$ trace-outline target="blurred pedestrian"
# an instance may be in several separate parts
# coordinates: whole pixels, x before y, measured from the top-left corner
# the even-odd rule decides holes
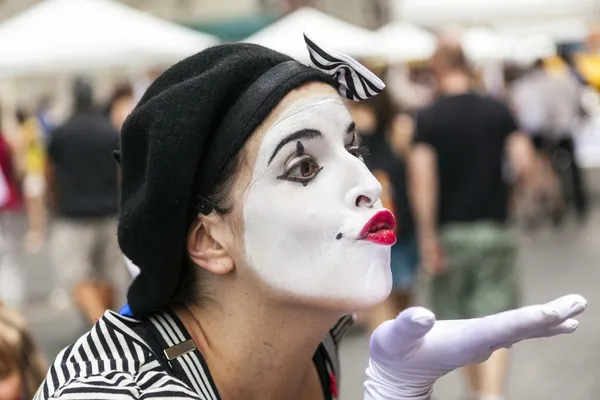
[[[431,61],[440,92],[440,98],[418,115],[410,164],[411,181],[410,190],[418,235],[422,265],[433,276],[430,289],[432,305],[437,317],[451,319],[473,318],[504,311],[517,306],[519,299],[519,283],[516,272],[516,244],[507,225],[508,189],[503,177],[503,164],[506,148],[510,159],[521,180],[531,173],[533,153],[529,138],[518,132],[517,126],[507,106],[494,99],[472,92],[470,69],[460,46],[453,43],[439,45]],[[471,396],[475,399],[501,399],[509,354],[503,349],[494,353],[490,359],[482,364],[467,366],[467,374]]]
[[[17,158],[23,173],[22,189],[25,199],[28,228],[25,238],[25,249],[31,253],[38,253],[42,248],[46,239],[47,221],[45,199],[46,186],[44,177],[45,157],[45,144],[41,128],[36,118],[22,108],[17,110],[16,117],[18,125],[16,138],[17,148]]]
[[[545,70],[544,61],[540,59],[534,62],[524,75],[509,84],[508,98],[517,119],[519,128],[530,136],[537,150],[536,165],[536,172],[532,177],[531,183],[518,194],[519,202],[523,207],[528,227],[532,227],[538,223],[540,218],[549,215],[557,226],[563,220],[565,205],[559,181],[552,164],[551,154],[546,147],[548,134],[553,130],[554,112],[552,105],[553,99],[548,99],[554,78]]]
[[[563,186],[567,198],[572,197],[575,211],[580,222],[585,221],[588,211],[588,195],[583,175],[575,149],[575,143],[573,134],[578,120],[583,112],[581,101],[584,87],[586,83],[585,78],[577,71],[572,55],[568,54],[562,56],[566,66],[564,71],[553,77],[546,93],[546,98],[552,110],[551,116],[552,125],[545,140],[547,145],[553,150],[553,161],[559,175],[569,182]]]
[[[18,220],[20,214],[22,202],[19,190],[16,170],[15,151],[3,132],[0,131],[0,292],[4,298],[11,306],[18,307],[22,305],[24,294],[24,287],[21,269],[18,264],[16,250],[19,239]]]
[[[397,242],[391,247],[391,266],[393,281],[393,288],[389,297],[383,302],[359,315],[359,320],[366,320],[371,331],[384,322],[394,318],[403,310],[410,306],[412,299],[412,289],[418,264],[418,249],[413,227],[412,215],[409,204],[406,183],[406,170],[399,136],[403,135],[401,124],[395,123],[396,111],[390,99],[384,91],[375,98],[364,101],[348,103],[364,149],[363,156],[366,165],[382,186],[381,198],[383,206],[394,213],[397,223]]]
[[[25,400],[32,399],[45,376],[46,370],[46,365],[32,338],[24,318],[15,311],[0,303],[0,400]]]
[[[111,122],[94,107],[92,86],[84,80],[78,80],[74,86],[74,112],[70,119],[52,133],[48,151],[48,179],[53,207],[57,217],[53,227],[51,241],[51,256],[64,285],[71,291],[74,301],[91,323],[101,316],[105,310],[114,308],[117,292],[127,286],[128,279],[116,238],[118,203],[118,177],[117,167],[110,154],[118,146],[119,134]]]

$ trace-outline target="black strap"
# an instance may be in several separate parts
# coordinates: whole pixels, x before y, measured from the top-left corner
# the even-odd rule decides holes
[[[151,323],[148,319],[144,319],[138,324],[131,328],[145,341],[151,352],[164,370],[168,372],[172,376],[186,382],[182,377],[178,376],[171,364],[164,355],[164,347],[161,343],[160,339],[156,337]]]
[[[327,354],[323,344],[320,344],[315,353],[313,357],[313,361],[317,369],[325,400],[333,400],[332,397],[330,375],[329,370],[327,366]]]

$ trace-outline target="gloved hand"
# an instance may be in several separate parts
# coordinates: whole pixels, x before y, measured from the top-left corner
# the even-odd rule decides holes
[[[385,322],[376,329],[371,338],[370,345],[370,357],[365,385],[365,400],[425,400],[430,398],[436,380],[459,367],[469,364],[481,363],[489,358],[493,352],[501,348],[509,348],[514,344],[525,339],[548,337],[572,332],[578,327],[578,322],[570,318],[583,312],[586,306],[586,300],[578,295],[568,295],[543,305],[530,306],[481,318],[461,320],[436,321],[433,312],[421,307],[414,307],[401,312],[396,319]]]

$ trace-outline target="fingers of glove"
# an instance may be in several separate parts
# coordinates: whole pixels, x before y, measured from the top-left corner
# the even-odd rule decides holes
[[[554,336],[571,333],[575,331],[579,325],[579,322],[573,319],[569,319],[556,326],[531,333],[525,337],[520,338],[517,340],[500,344],[490,349],[490,354],[501,348],[509,349],[515,344],[523,340],[552,337]]]
[[[572,294],[561,297],[550,302],[545,304],[544,306],[556,311],[559,316],[559,320],[562,322],[579,314],[583,312],[587,305],[587,301],[581,295]]]
[[[389,354],[398,354],[403,352],[427,334],[431,330],[435,323],[435,317],[432,312],[422,307],[412,307],[403,311],[393,320],[384,322],[374,332],[371,339],[371,352],[384,350]]]
[[[567,319],[567,320],[558,325],[549,328],[534,332],[527,336],[522,339],[542,338],[555,336],[563,334],[567,334],[571,333],[575,331],[579,325],[578,321],[574,319]]]
[[[585,309],[586,303],[585,299],[578,295],[564,296],[546,304],[525,307],[490,316],[474,321],[479,326],[477,330],[480,334],[478,341],[479,345],[493,348],[502,347],[536,335],[558,326],[573,316],[579,314]]]
[[[587,301],[582,296],[576,295],[566,295],[543,305],[541,311],[543,315],[547,316],[546,320],[538,330],[522,330],[519,341],[524,339],[553,336],[564,333],[570,333],[574,331],[578,325],[578,322],[571,318],[582,313],[585,309],[587,305]]]

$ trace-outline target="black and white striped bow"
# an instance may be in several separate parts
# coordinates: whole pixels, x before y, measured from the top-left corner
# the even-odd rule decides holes
[[[378,95],[385,87],[383,81],[356,60],[349,56],[316,43],[305,34],[303,35],[309,52],[310,60],[310,66],[320,70],[329,75],[331,75],[338,85],[338,90],[342,96],[351,100],[360,101]]]

